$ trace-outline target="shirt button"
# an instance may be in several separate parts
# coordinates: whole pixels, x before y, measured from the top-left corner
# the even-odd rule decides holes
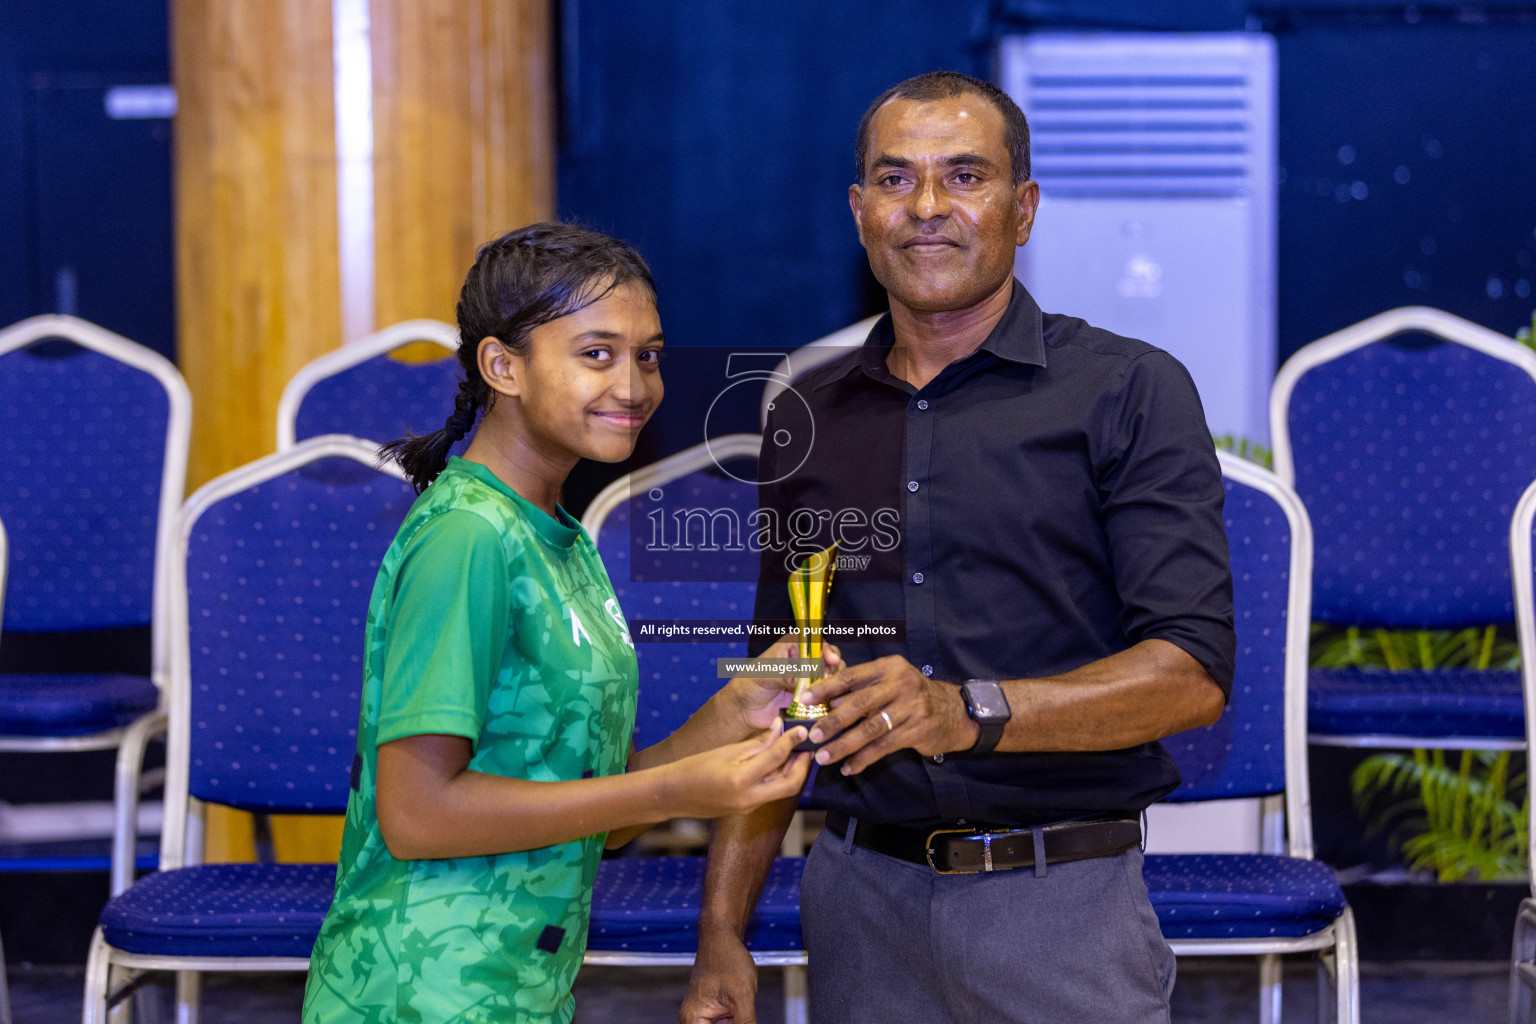
[[[926,664],[921,667],[920,670],[925,677],[931,677],[933,673],[933,666]]]
[[[939,753],[932,756],[933,763],[937,764],[941,764],[945,761],[945,756],[943,753]]]
[[[916,492],[919,488],[919,483],[914,480],[908,482],[907,489],[911,492]]]
[[[924,574],[921,572],[915,572],[912,577],[913,584],[922,584],[924,581]]]
[[[925,410],[928,408],[929,404],[927,400],[920,400],[916,403],[919,410]]]

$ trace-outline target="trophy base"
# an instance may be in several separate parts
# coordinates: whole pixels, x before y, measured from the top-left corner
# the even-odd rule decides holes
[[[783,727],[786,731],[797,726],[804,726],[808,732],[815,723],[829,713],[830,709],[824,705],[806,705],[795,702],[780,712]],[[807,738],[794,747],[794,752],[812,752],[817,750],[824,744],[815,742]]]

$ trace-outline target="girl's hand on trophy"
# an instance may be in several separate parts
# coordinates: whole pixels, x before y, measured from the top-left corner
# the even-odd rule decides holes
[[[855,775],[891,752],[909,748],[927,756],[968,749],[975,744],[978,728],[968,715],[958,686],[926,677],[902,657],[892,656],[846,668],[819,681],[801,698],[808,702],[832,703],[832,711],[811,728],[810,741],[823,744],[814,757],[822,766],[841,760],[843,775]]]
[[[759,736],[686,757],[658,768],[663,774],[662,806],[667,809],[667,817],[709,818],[745,813],[765,803],[797,795],[802,790],[810,768],[810,755],[794,753],[794,747],[806,737],[802,727],[784,731],[778,720]]]
[[[791,701],[798,679],[796,673],[766,673],[762,675],[746,675],[734,677],[726,688],[735,703],[742,721],[747,728],[754,731],[766,728],[778,719],[779,711],[788,706]],[[798,643],[787,634],[783,634],[755,660],[761,662],[798,657]],[[840,652],[834,645],[823,644],[823,670],[826,675],[832,675],[842,667]]]

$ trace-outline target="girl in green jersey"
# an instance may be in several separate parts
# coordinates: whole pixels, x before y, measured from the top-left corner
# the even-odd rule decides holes
[[[572,984],[584,950],[592,887],[603,845],[617,846],[662,819],[734,814],[801,790],[810,755],[791,753],[805,731],[780,732],[776,710],[787,699],[779,683],[733,679],[670,737],[643,752],[630,750],[638,680],[634,650],[609,580],[585,531],[556,503],[562,484],[578,460],[623,461],[663,396],[658,360],[663,341],[650,274],[640,257],[622,242],[572,226],[538,223],[483,246],[464,284],[457,308],[465,379],[444,429],[384,446],[421,491],[381,565],[370,603],[358,748],[334,900],[313,953],[304,1007],[305,1022],[570,1021]],[[462,459],[448,454],[479,417],[480,426]],[[787,656],[791,647],[781,642],[767,656]]]

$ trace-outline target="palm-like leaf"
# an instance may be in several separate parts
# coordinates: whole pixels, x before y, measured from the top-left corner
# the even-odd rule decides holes
[[[1443,751],[1418,751],[1410,753],[1387,752],[1370,756],[1357,767],[1351,780],[1356,806],[1363,812],[1377,808],[1368,826],[1367,835],[1389,830],[1389,841],[1400,848],[1407,867],[1434,872],[1440,880],[1515,878],[1525,877],[1525,838],[1529,809],[1528,799],[1516,804],[1508,794],[1524,791],[1524,775],[1509,776],[1509,751],[1465,751],[1451,765]]]

